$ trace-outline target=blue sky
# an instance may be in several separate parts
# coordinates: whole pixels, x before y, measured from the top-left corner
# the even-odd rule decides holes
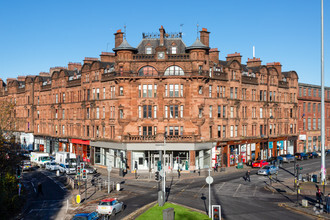
[[[183,39],[187,46],[191,45],[196,39],[196,23],[210,31],[210,46],[220,49],[220,59],[224,61],[227,54],[237,52],[241,53],[243,64],[252,56],[252,46],[256,47],[256,57],[260,57],[264,64],[275,61],[281,63],[283,71],[294,70],[298,72],[300,82],[314,84],[320,84],[321,48],[320,0],[254,0],[180,1],[176,0],[158,1],[151,0],[145,1],[109,1],[61,0],[53,1],[37,0],[7,1],[1,0],[0,5],[0,79],[15,78],[20,75],[36,75],[43,71],[48,72],[50,67],[59,66],[65,66],[70,62],[82,62],[85,57],[98,57],[103,50],[111,52],[114,45],[114,33],[126,24],[127,28],[127,40],[133,46],[137,46],[142,37],[142,32],[157,32],[162,24],[167,32],[180,32],[180,24],[184,24],[182,29],[184,34]],[[324,8],[325,76],[325,85],[330,87],[329,58],[330,51],[329,36],[330,2],[325,0]]]

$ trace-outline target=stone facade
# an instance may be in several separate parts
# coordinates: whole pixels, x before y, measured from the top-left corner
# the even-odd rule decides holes
[[[99,58],[85,58],[83,65],[79,63],[69,63],[68,67],[51,68],[50,73],[42,73],[37,76],[28,76],[23,79],[7,79],[7,83],[1,82],[1,100],[16,102],[16,116],[21,122],[15,131],[33,133],[38,141],[34,148],[52,153],[59,151],[75,152],[85,160],[98,164],[105,165],[110,162],[115,167],[126,167],[131,170],[136,169],[157,169],[159,159],[165,148],[166,169],[175,169],[192,170],[214,166],[215,162],[227,167],[250,160],[263,159],[285,153],[293,153],[297,150],[298,122],[298,76],[295,71],[283,72],[281,64],[276,62],[263,65],[259,58],[248,59],[246,64],[242,64],[242,56],[238,53],[228,54],[225,61],[219,60],[219,52],[217,48],[209,48],[209,32],[204,27],[200,33],[200,38],[191,47],[186,47],[181,37],[181,33],[168,35],[162,26],[159,35],[145,35],[137,48],[130,46],[119,29],[115,35],[115,53],[102,53]]]
[[[298,144],[299,148],[299,152],[303,152],[320,151],[321,149],[321,87],[314,85],[299,83],[299,94],[298,98],[299,110],[299,118],[298,122],[299,132],[299,139]],[[325,102],[325,148],[328,149],[330,148],[330,88],[325,87],[325,94],[324,98]]]

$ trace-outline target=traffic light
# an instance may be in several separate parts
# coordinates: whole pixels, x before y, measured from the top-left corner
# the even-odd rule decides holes
[[[212,205],[212,220],[220,220],[221,216],[220,216],[221,214],[220,209],[220,205]]]
[[[16,171],[17,175],[17,178],[20,178],[21,174],[21,170],[19,166]]]
[[[85,180],[87,179],[87,174],[86,169],[83,169],[82,174],[82,179]]]
[[[81,172],[81,167],[79,165],[77,168],[77,175],[79,176]]]
[[[159,172],[157,170],[155,173],[155,180],[158,181],[159,181]]]

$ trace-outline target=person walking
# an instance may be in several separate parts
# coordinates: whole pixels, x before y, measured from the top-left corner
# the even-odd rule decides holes
[[[330,193],[329,193],[326,198],[325,201],[326,199],[326,211],[329,215],[330,211]]]
[[[42,184],[40,183],[38,183],[38,187],[37,192],[38,190],[37,194],[38,196],[42,195],[43,197]]]
[[[317,201],[319,204],[320,205],[323,203],[322,198],[322,193],[319,187],[317,188],[316,197]]]
[[[178,173],[178,177],[180,180],[181,172],[180,166],[177,171]]]
[[[250,171],[249,169],[246,173],[245,177],[245,181],[247,181],[247,179],[250,183]]]

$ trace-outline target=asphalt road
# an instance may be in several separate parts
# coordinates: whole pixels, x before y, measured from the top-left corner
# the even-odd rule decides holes
[[[57,214],[61,208],[66,197],[69,192],[67,190],[61,183],[54,178],[54,174],[37,169],[38,170],[24,172],[23,177],[21,181],[25,188],[27,192],[27,202],[22,214],[20,215],[19,219],[25,220],[46,219],[56,219]],[[42,185],[42,193],[38,194],[38,185],[40,182]]]
[[[245,182],[243,178],[245,171],[218,175],[213,175],[214,181],[211,187],[211,194],[212,204],[217,204],[221,205],[222,215],[225,219],[295,219],[311,219],[308,217],[277,206],[281,202],[294,202],[296,197],[278,193],[273,193],[264,189],[264,187],[269,181],[268,177],[255,175],[257,169],[252,169],[251,182]],[[27,206],[22,215],[22,219],[55,219],[60,209],[65,204],[66,198],[70,192],[62,184],[56,180],[55,173],[42,170],[38,170],[24,173],[22,181],[29,193]],[[167,179],[167,200],[208,212],[208,200],[209,190],[204,177],[199,178],[175,180]],[[121,184],[123,190],[116,195],[119,200],[124,202],[126,206],[124,211],[116,215],[113,219],[121,219],[145,205],[157,200],[158,183],[154,181],[141,181],[130,180]],[[302,174],[310,173],[320,169],[320,158],[298,162],[303,169]],[[284,164],[280,170],[278,176],[278,180],[292,178],[293,183],[294,163],[289,164]],[[93,203],[81,204],[81,207],[84,212],[90,212],[95,211],[97,204],[97,200]],[[37,195],[37,186],[40,181],[43,186],[43,195]],[[326,161],[328,168],[330,165],[330,155]]]

